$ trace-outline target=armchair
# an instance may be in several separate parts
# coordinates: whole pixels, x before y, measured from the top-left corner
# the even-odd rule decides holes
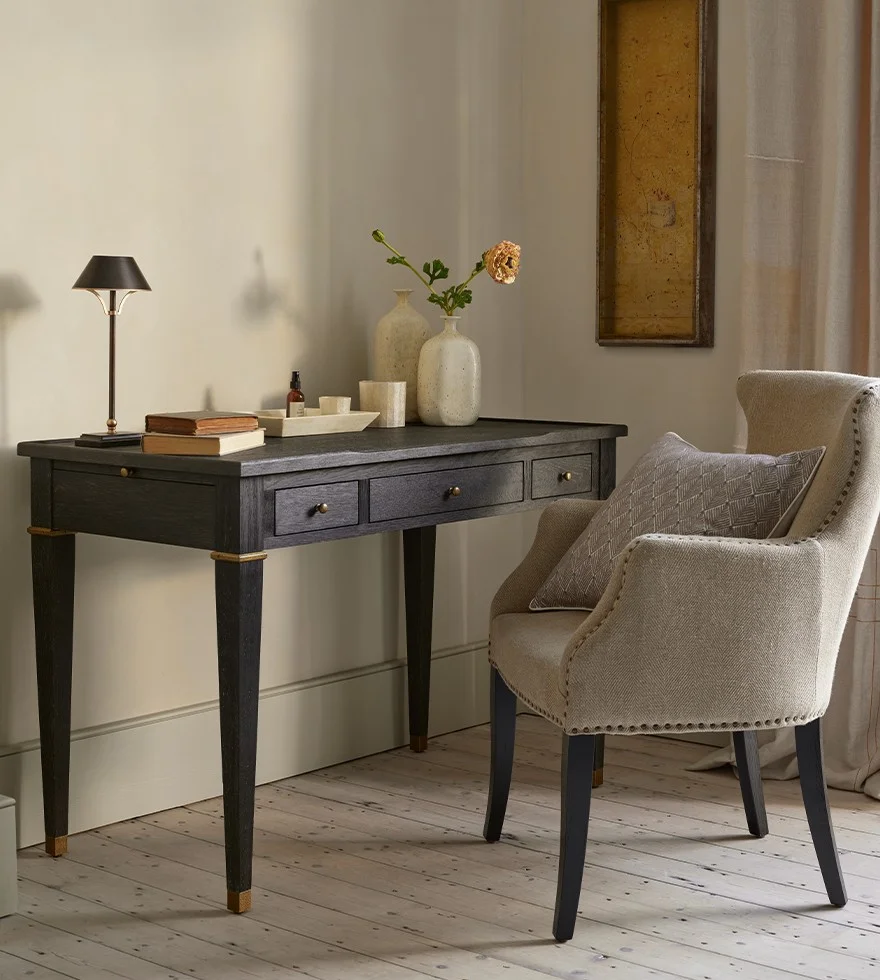
[[[755,837],[768,833],[755,734],[760,729],[794,726],[804,807],[830,902],[839,907],[847,901],[826,797],[819,722],[828,705],[836,659],[848,611],[880,511],[880,379],[809,371],[748,373],[739,380],[737,391],[749,425],[749,452],[777,454],[824,445],[826,453],[786,538],[765,540],[649,534],[635,538],[616,561],[612,578],[595,610],[528,612],[530,599],[602,504],[572,500],[555,502],[543,513],[531,551],[499,589],[491,607],[491,773],[484,837],[491,842],[500,838],[512,772],[517,697],[563,730],[561,843],[553,934],[561,942],[573,935],[585,859],[594,760],[604,735],[712,730],[732,732],[748,828]]]

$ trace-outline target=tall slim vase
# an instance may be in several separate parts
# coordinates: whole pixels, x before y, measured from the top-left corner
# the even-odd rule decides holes
[[[460,316],[444,317],[444,330],[426,341],[421,350],[418,371],[418,412],[422,422],[428,425],[465,426],[474,424],[479,417],[481,394],[481,367],[479,349],[471,339],[458,332],[457,326]]]
[[[417,400],[417,382],[419,357],[422,346],[431,334],[428,320],[409,303],[410,289],[394,289],[397,299],[397,305],[379,320],[374,336],[374,381],[405,381],[407,385],[406,394],[406,422],[418,421]]]

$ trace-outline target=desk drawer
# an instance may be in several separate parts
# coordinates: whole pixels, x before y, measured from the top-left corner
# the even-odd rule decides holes
[[[216,521],[216,494],[213,486],[150,478],[148,470],[137,468],[129,478],[123,478],[120,467],[110,467],[100,472],[64,469],[57,464],[52,477],[54,526],[65,530],[204,549],[215,547]]]
[[[275,535],[283,535],[358,524],[359,519],[358,490],[358,481],[279,490],[275,492]]]
[[[524,492],[523,462],[512,462],[374,479],[370,480],[369,494],[370,522],[377,522],[430,514],[460,511],[522,501]]]
[[[592,454],[577,455],[533,460],[532,468],[531,495],[533,499],[590,492],[592,488]]]

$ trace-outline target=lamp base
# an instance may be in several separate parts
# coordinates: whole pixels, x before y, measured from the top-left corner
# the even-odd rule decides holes
[[[140,444],[142,434],[127,432],[105,432],[101,433],[85,433],[75,440],[75,446],[93,448],[115,448],[121,446]]]

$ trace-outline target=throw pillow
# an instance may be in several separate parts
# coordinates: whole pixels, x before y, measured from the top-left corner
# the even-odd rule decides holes
[[[824,453],[824,447],[774,456],[755,454],[704,453],[671,432],[660,438],[638,461],[597,512],[586,529],[559,562],[530,603],[531,610],[594,608],[610,580],[614,561],[634,538],[648,532],[754,538],[784,537]]]

